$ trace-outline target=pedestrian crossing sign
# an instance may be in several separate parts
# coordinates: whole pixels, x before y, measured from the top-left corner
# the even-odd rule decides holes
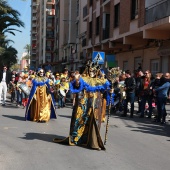
[[[93,51],[92,57],[92,61],[95,62],[97,61],[99,65],[100,64],[104,64],[105,58],[105,52],[95,51]]]

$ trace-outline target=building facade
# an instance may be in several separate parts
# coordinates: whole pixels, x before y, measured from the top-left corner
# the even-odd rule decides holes
[[[31,30],[31,65],[35,64],[34,65],[35,68],[40,67],[47,69],[50,67],[54,60],[54,40],[55,20],[55,0],[32,0],[31,6],[32,10],[32,15],[31,19],[32,23]]]
[[[55,70],[60,71],[66,66],[70,70],[82,69],[87,61],[92,59],[92,55],[93,51],[103,51],[106,55],[105,67],[109,67],[108,59],[111,55],[114,59],[114,64],[119,66],[123,70],[129,69],[129,70],[133,71],[137,69],[139,62],[142,66],[143,70],[149,69],[154,74],[158,72],[170,72],[170,49],[169,51],[170,43],[170,0],[91,0],[56,0],[51,7],[55,6],[55,10],[54,29],[48,30],[52,33],[54,39],[47,43],[46,38],[41,38],[46,36],[43,31],[46,27],[47,30],[46,24],[36,22],[38,28],[42,28],[37,33],[36,41],[37,46],[36,55],[39,64],[47,64],[48,59],[53,66]],[[42,10],[43,4],[41,0],[42,7],[38,9],[42,12],[37,12],[37,19],[42,22],[44,14]],[[54,46],[53,54],[43,50],[47,45]],[[51,54],[51,58],[46,57],[47,54]]]
[[[143,70],[149,69],[153,74],[157,72],[170,72],[170,67],[169,69],[170,62],[169,43],[170,33],[169,29],[170,25],[169,21],[170,11],[169,5],[170,1],[168,0],[163,1],[157,0],[89,0],[87,4],[87,15],[83,18],[87,23],[87,32],[86,39],[87,43],[86,50],[88,56],[91,56],[93,51],[104,51],[108,55],[114,55],[116,59],[117,64],[124,70],[129,69],[132,71],[138,68],[138,63],[141,63]]]

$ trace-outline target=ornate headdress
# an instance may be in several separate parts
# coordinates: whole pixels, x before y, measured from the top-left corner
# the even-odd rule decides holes
[[[89,60],[86,65],[86,66],[85,70],[83,74],[86,74],[86,76],[89,75],[89,71],[92,71],[96,73],[96,75],[98,75],[100,71],[100,67],[97,61],[95,62],[93,62]]]
[[[122,69],[121,71],[119,67],[113,67],[115,68],[111,68],[110,71],[108,68],[108,78],[112,83],[112,84],[116,82],[119,77],[122,73]]]

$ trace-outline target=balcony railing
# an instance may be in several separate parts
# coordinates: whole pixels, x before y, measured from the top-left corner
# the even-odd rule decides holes
[[[47,33],[46,36],[48,38],[54,38],[54,34]]]
[[[147,24],[158,20],[166,17],[170,16],[170,0],[162,0],[149,7],[145,9],[145,24]]]
[[[46,46],[46,51],[53,51],[53,46]]]

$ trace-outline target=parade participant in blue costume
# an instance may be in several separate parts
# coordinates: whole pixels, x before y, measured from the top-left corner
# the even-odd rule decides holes
[[[109,83],[106,79],[102,78],[104,79],[99,78],[100,71],[100,67],[97,63],[91,62],[89,61],[86,66],[86,68],[82,76],[80,74],[76,74],[74,80],[70,82],[70,90],[75,96],[75,103],[73,107],[70,129],[69,137],[62,139],[55,138],[53,141],[57,143],[66,143],[73,146],[74,145],[82,145],[93,149],[100,150],[105,150],[105,148],[102,140],[100,135],[99,128],[96,121],[95,117],[96,113],[101,115],[102,111],[101,110],[100,95],[100,91],[103,91],[109,87]]]
[[[40,68],[38,71],[37,76],[33,79],[32,84],[33,84],[32,87],[30,94],[29,99],[27,106],[25,115],[25,119],[28,120],[38,122],[46,122],[50,120],[50,118],[56,118],[55,107],[55,101],[53,97],[53,95],[51,95],[49,80],[45,77],[44,76],[44,70]]]

